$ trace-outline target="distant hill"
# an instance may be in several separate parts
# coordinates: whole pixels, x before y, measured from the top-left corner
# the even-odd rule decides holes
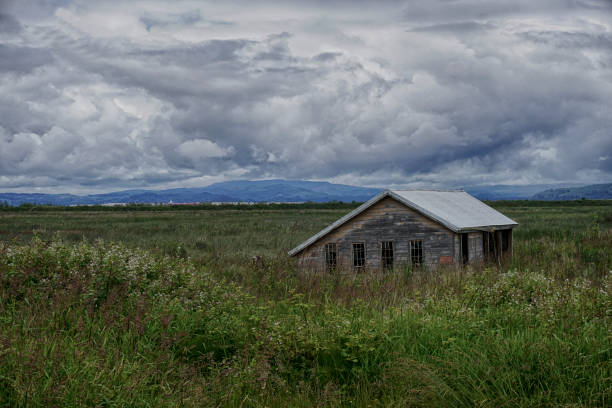
[[[549,189],[533,195],[530,199],[537,200],[578,200],[583,198],[588,199],[612,199],[612,183],[605,184],[597,184],[580,187],[568,188],[561,188]]]
[[[475,197],[481,200],[489,200],[493,201],[498,200],[522,200],[530,198],[535,194],[548,189],[566,187],[576,187],[580,185],[562,184],[535,184],[531,185],[492,185],[470,186],[465,186],[463,189]]]
[[[276,202],[301,202],[306,201],[319,202],[340,201],[344,202],[361,201],[367,201],[383,189],[361,187],[323,182],[277,180],[265,180],[263,181],[232,181],[213,184],[205,188],[210,193],[233,197],[235,201]]]
[[[170,203],[221,202],[326,202],[334,201],[347,202],[355,201],[360,202],[367,201],[383,189],[361,187],[323,182],[278,180],[264,180],[262,181],[232,181],[213,184],[205,187],[193,188],[181,188],[161,190],[127,190],[102,194],[83,195],[61,194],[44,194],[0,193],[0,203],[6,202],[10,205],[15,206],[26,203],[42,205],[47,204],[64,206],[118,203]],[[573,200],[583,198],[612,198],[612,184],[604,184],[581,187],[566,188],[567,184],[561,188],[557,185],[534,185],[516,186],[504,185],[470,186],[463,187],[467,192],[482,200],[512,200],[523,199],[546,200]]]
[[[27,203],[41,205],[58,205],[62,206],[79,205],[107,204],[112,203],[165,203],[172,201],[177,203],[227,201],[233,201],[231,197],[220,196],[208,193],[199,189],[177,189],[173,190],[156,191],[150,190],[129,190],[117,192],[82,196],[66,194],[33,194],[11,193],[0,193],[0,203],[5,202],[11,205],[15,206]]]
[[[63,206],[120,203],[167,203],[171,201],[175,203],[216,202],[319,202],[340,201],[344,202],[361,201],[366,201],[381,191],[381,189],[359,187],[323,182],[276,180],[265,180],[263,181],[233,181],[213,184],[209,186],[200,188],[182,188],[163,190],[128,190],[102,194],[86,195],[82,196],[69,194],[44,194],[0,193],[0,203],[6,202],[10,205],[15,206],[26,203],[42,205],[46,204]]]

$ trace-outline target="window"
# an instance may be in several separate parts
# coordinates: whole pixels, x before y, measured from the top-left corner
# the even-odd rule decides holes
[[[365,244],[363,243],[354,243],[352,244],[353,256],[353,266],[356,267],[363,267],[365,264]]]
[[[383,269],[389,269],[393,268],[394,255],[393,250],[393,241],[381,241],[381,262]]]
[[[337,266],[337,247],[336,243],[329,243],[325,245],[325,259],[328,270],[332,270],[336,268]]]
[[[422,264],[423,262],[423,251],[422,249],[423,245],[423,241],[421,240],[416,240],[414,241],[410,241],[410,248],[412,265],[414,266],[418,266]]]

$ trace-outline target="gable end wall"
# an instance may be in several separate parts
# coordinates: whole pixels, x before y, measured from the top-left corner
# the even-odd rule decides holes
[[[394,241],[394,265],[399,266],[410,262],[410,240],[423,240],[423,256],[425,265],[436,266],[441,258],[455,262],[459,259],[458,244],[458,235],[440,224],[405,206],[391,197],[387,197],[320,239],[298,254],[298,261],[301,268],[318,270],[325,269],[325,243],[336,243],[338,250],[338,269],[352,269],[352,242],[365,242],[366,250],[366,269],[380,269],[381,241]]]

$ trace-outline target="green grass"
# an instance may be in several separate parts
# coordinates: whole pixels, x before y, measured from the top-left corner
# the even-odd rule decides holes
[[[540,203],[512,202],[493,204],[521,224],[515,231],[514,260],[506,265],[429,271],[413,270],[352,275],[298,273],[285,252],[348,211],[344,209],[297,208],[279,209],[270,208],[163,211],[0,211],[0,406],[532,406],[607,406],[611,405],[612,249],[612,203]],[[262,255],[266,265],[261,269],[250,264],[251,256]]]

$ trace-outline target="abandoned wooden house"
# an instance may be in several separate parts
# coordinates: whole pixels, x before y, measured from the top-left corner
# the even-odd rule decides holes
[[[298,257],[298,263],[301,269],[323,270],[348,269],[387,269],[404,265],[418,265],[434,266],[442,264],[453,264],[457,265],[482,261],[500,261],[503,257],[512,256],[512,230],[517,223],[464,191],[416,190],[386,190],[327,227],[290,251],[289,255]]]

